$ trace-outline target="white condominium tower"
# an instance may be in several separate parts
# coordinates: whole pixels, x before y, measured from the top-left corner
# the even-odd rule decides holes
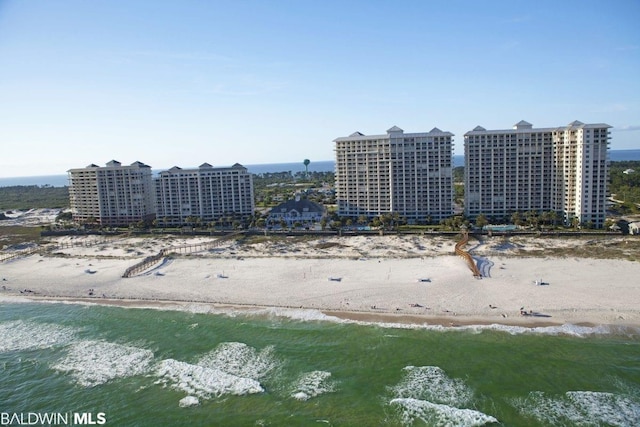
[[[567,224],[577,221],[582,224],[592,224],[596,227],[603,227],[605,216],[608,176],[608,162],[609,124],[586,124],[575,121],[564,127],[536,128],[522,120],[511,129],[501,130],[487,130],[479,126],[465,134],[465,214],[472,219],[481,214],[500,220],[517,212],[555,212]]]
[[[396,213],[406,218],[410,222],[438,221],[452,215],[453,190],[452,185],[452,133],[440,131],[437,127],[426,133],[406,133],[394,125],[386,134],[368,136],[356,132],[347,137],[335,138],[336,170],[336,197],[339,215],[350,217],[364,216],[370,218],[388,213]]]
[[[112,160],[103,167],[92,164],[84,168],[72,169],[68,171],[69,183],[70,204],[74,221],[80,222],[95,221],[100,224],[112,226],[121,225],[128,225],[141,221],[151,221],[155,216],[155,208],[152,187],[152,174],[151,167],[140,162],[135,162],[128,166],[122,166],[120,162]]]
[[[161,172],[155,182],[156,186],[157,216],[158,222],[163,225],[178,225],[185,224],[196,218],[203,225],[209,222],[225,217],[238,217],[245,218],[252,215],[254,211],[254,193],[252,176],[244,166],[237,164],[230,167],[214,168],[208,162],[194,169],[183,169],[176,167]]]

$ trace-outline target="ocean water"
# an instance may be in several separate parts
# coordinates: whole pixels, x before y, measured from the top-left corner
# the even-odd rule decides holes
[[[610,150],[609,152],[611,161],[640,161],[640,149],[628,149],[626,150]]]
[[[36,185],[40,186],[47,185],[55,187],[61,187],[69,185],[67,173],[59,175],[36,176],[22,177],[14,177],[0,178],[0,187],[22,185]],[[285,172],[289,171],[293,173],[306,171],[303,162],[297,163],[277,163],[267,164],[245,165],[250,173],[256,174]],[[313,172],[333,172],[335,169],[335,161],[312,161],[308,166],[308,171]],[[153,170],[154,174],[158,174],[161,170]]]
[[[55,187],[62,187],[68,185],[68,177],[65,173],[60,175],[37,176],[23,177],[14,177],[0,178],[0,187],[22,185],[36,185],[40,186],[47,185]],[[289,171],[293,173],[299,172],[303,172],[305,168],[302,162],[297,163],[277,163],[267,164],[245,165],[250,173],[257,174]],[[621,161],[640,160],[640,149],[634,149],[632,150],[610,150],[610,161]],[[312,161],[308,167],[308,171],[325,172],[330,172],[335,170],[335,162],[330,160],[325,161]],[[453,155],[453,166],[456,167],[464,166],[464,155]]]
[[[497,425],[509,426],[640,426],[640,335],[638,330],[567,326],[551,328],[479,327],[454,328],[397,326],[340,321],[313,311],[257,310],[241,314],[233,311],[210,312],[197,304],[181,311],[0,300],[0,418],[0,424],[18,424],[19,417],[57,416],[57,425],[70,425],[78,413],[102,425],[125,426],[189,425],[194,426],[463,426]]]

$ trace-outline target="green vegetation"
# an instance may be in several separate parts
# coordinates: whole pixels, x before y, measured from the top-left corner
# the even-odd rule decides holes
[[[289,170],[284,172],[272,173],[254,174],[253,178],[256,206],[267,208],[273,207],[285,201],[292,199],[296,193],[301,192],[305,193],[305,197],[312,201],[327,205],[335,203],[332,190],[334,187],[334,172],[299,172],[292,174]]]
[[[609,259],[625,259],[631,261],[640,261],[640,240],[635,239],[599,238],[596,235],[571,237],[570,241],[565,235],[557,240],[572,243],[569,245],[560,244],[556,246],[552,242],[555,238],[546,236],[542,238],[543,243],[542,246],[536,249],[518,249],[513,256],[539,257],[544,258],[548,257],[567,258],[573,257],[580,258]],[[536,238],[526,237],[529,243],[535,242]],[[505,242],[510,241],[506,237]]]
[[[69,194],[68,187],[34,186],[18,186],[0,187],[0,210],[7,210],[16,209],[23,210],[35,208],[69,208]]]
[[[9,226],[3,226],[0,230],[0,247],[24,244],[28,242],[39,242],[41,229],[37,227]]]
[[[457,183],[464,184],[464,168],[463,166],[459,166],[454,168],[452,174],[454,183]]]
[[[624,201],[618,208],[620,214],[627,214],[638,213],[640,210],[636,204],[640,204],[640,161],[622,161],[620,162],[612,162],[610,168],[610,192],[614,197],[614,199]]]

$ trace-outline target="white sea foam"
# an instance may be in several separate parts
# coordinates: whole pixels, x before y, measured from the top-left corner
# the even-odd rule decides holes
[[[571,324],[566,324],[554,326],[536,327],[531,327],[497,324],[448,326],[424,324],[404,324],[373,322],[347,321],[347,322],[365,325],[372,325],[381,327],[401,329],[422,329],[445,332],[450,331],[459,331],[476,333],[480,333],[484,331],[499,331],[514,335],[528,334],[551,335],[566,335],[578,337],[586,337],[596,335],[612,334],[630,336],[640,336],[640,328],[628,327],[614,327],[609,325],[587,326],[583,326]]]
[[[567,335],[579,337],[607,334],[618,334],[636,336],[640,335],[640,328],[624,327],[614,327],[609,325],[583,326],[571,324],[566,324],[554,326],[531,327],[497,324],[446,326],[438,324],[429,324],[427,319],[422,323],[398,323],[375,321],[365,321],[346,319],[328,315],[319,310],[311,309],[269,308],[263,308],[246,311],[234,311],[234,314],[253,315],[266,315],[287,318],[292,320],[309,321],[324,321],[372,326],[393,329],[423,329],[435,331],[452,331],[481,332],[486,330],[501,331],[514,335],[525,334],[558,335]]]
[[[179,311],[197,314],[205,314],[224,315],[229,317],[246,316],[273,317],[279,317],[293,320],[308,321],[320,321],[345,322],[350,323],[350,321],[327,315],[316,309],[306,309],[282,307],[267,307],[247,305],[245,306],[217,306],[212,303],[188,303],[188,304],[176,302],[176,304],[172,306],[165,305],[157,307],[151,307],[145,306],[144,308],[154,309],[162,311]],[[130,306],[135,308],[135,305]]]
[[[578,337],[582,337],[605,334],[610,334],[616,331],[605,325],[595,326],[583,326],[571,324],[566,324],[554,326],[534,327],[528,327],[507,325],[495,324],[490,325],[484,325],[462,326],[457,329],[475,330],[479,331],[488,330],[493,330],[506,332],[513,335],[526,334],[559,335],[566,335]]]
[[[0,303],[33,303],[33,300],[23,297],[15,295],[0,295]]]
[[[610,325],[584,326],[569,324],[539,327],[531,327],[497,324],[446,326],[435,324],[429,324],[426,317],[424,323],[400,323],[351,320],[328,315],[317,309],[304,309],[281,307],[253,307],[247,306],[243,308],[227,307],[218,307],[209,303],[191,303],[187,304],[176,302],[173,306],[165,305],[157,307],[129,305],[128,308],[137,308],[154,309],[162,311],[180,311],[198,314],[205,314],[224,315],[229,317],[248,316],[268,316],[279,317],[302,321],[324,321],[338,323],[354,324],[392,329],[422,329],[446,332],[451,331],[480,332],[488,330],[500,331],[514,335],[525,334],[558,335],[567,335],[579,337],[586,337],[596,335],[621,335],[631,337],[640,337],[640,328],[628,326]],[[40,303],[61,303],[95,305],[101,305],[98,300],[90,302],[64,301],[48,301],[44,300]],[[35,303],[31,300],[6,297],[7,302],[14,302]]]
[[[603,424],[615,426],[625,426],[640,425],[640,401],[630,396],[605,392],[583,391],[571,391],[559,396],[549,396],[541,392],[533,392],[525,399],[515,399],[512,403],[523,415],[533,417],[542,422],[554,425],[560,425],[570,423],[576,425],[599,425]]]
[[[58,371],[69,372],[79,385],[90,387],[105,383],[116,378],[122,378],[146,373],[149,369],[154,355],[150,350],[119,344],[101,341],[81,341],[71,345],[66,357],[52,367]]]
[[[324,314],[321,310],[283,307],[270,307],[246,306],[242,308],[218,306],[208,303],[191,303],[187,304],[176,302],[174,306],[164,305],[157,307],[129,305],[130,308],[156,309],[162,311],[180,311],[201,314],[225,315],[229,317],[248,316],[268,316],[279,317],[302,321],[322,321],[370,326],[393,329],[422,329],[445,332],[450,331],[481,332],[487,330],[500,331],[514,335],[525,334],[558,335],[567,335],[579,337],[586,337],[596,335],[621,335],[629,337],[640,337],[640,328],[631,326],[615,325],[582,326],[569,323],[555,326],[533,327],[497,324],[446,326],[428,323],[428,318],[422,323],[398,323],[344,319]],[[61,303],[95,305],[101,305],[98,300],[90,302],[64,301],[51,301],[43,300],[39,303]],[[34,303],[34,301],[18,297],[7,296],[7,302],[17,302]]]
[[[392,388],[396,396],[400,398],[411,398],[433,402],[447,405],[460,406],[468,405],[472,400],[473,394],[472,390],[460,379],[453,379],[447,376],[445,372],[440,368],[436,366],[426,366],[420,367],[408,366],[404,368],[405,373],[405,377],[399,384]]]
[[[269,316],[287,318],[287,319],[303,321],[329,321],[341,323],[344,321],[343,320],[333,316],[326,315],[322,311],[314,309],[291,308],[281,307],[270,307],[253,310],[246,313],[261,316]]]
[[[72,341],[75,336],[76,331],[72,328],[53,324],[45,324],[28,321],[19,320],[0,323],[0,353],[11,351],[18,351],[52,347],[56,345],[62,345]]]
[[[449,427],[456,426],[481,426],[492,423],[498,423],[497,419],[491,416],[475,410],[458,408],[447,405],[434,403],[424,400],[409,398],[396,398],[391,401],[391,404],[399,406],[402,412],[402,420],[405,425],[413,425],[416,420],[420,420],[426,424],[432,426],[445,426]]]
[[[165,384],[169,384],[172,388],[186,392],[189,395],[205,398],[217,397],[228,394],[233,395],[242,395],[259,393],[264,391],[259,382],[253,379],[234,375],[215,368],[210,368],[179,361],[172,359],[166,359],[161,362],[156,369],[156,373],[160,378],[159,382]]]
[[[226,342],[220,344],[216,349],[201,357],[197,364],[200,366],[212,369],[217,369],[236,376],[257,379],[263,378],[279,364],[274,355],[273,346],[267,347],[260,351],[246,344],[237,342]]]
[[[186,407],[197,406],[201,403],[200,402],[198,398],[193,396],[187,396],[185,397],[179,401],[179,407]]]
[[[440,368],[436,366],[408,366],[404,368],[405,375],[398,385],[389,388],[396,397],[389,403],[401,407],[401,416],[405,424],[412,424],[419,419],[429,425],[442,426],[477,426],[499,422],[494,417],[475,410],[463,408],[472,404],[473,398],[473,391],[460,379],[452,379]]]
[[[335,381],[331,380],[331,373],[326,371],[311,371],[301,375],[295,383],[291,395],[295,399],[304,401],[322,394],[335,391],[336,387]]]

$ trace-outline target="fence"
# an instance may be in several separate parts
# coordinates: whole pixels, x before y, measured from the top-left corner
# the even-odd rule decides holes
[[[4,253],[0,254],[0,262],[8,261],[9,260],[24,256],[26,256],[39,252],[40,248],[36,247],[32,248],[11,252],[9,253]]]

